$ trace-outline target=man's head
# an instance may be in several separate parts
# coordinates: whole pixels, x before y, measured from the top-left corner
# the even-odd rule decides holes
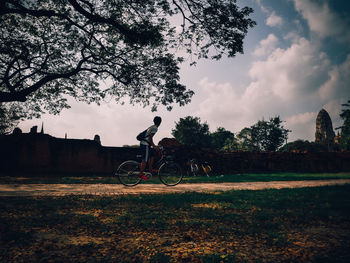
[[[153,121],[156,126],[160,126],[160,125],[162,121],[161,117],[157,116],[153,119]]]

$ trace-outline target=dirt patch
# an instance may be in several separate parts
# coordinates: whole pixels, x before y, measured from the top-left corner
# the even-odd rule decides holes
[[[312,187],[332,185],[337,185],[350,184],[350,179],[337,179],[333,180],[319,180],[297,181],[283,181],[261,182],[224,183],[209,183],[187,184],[181,184],[174,187],[170,187],[160,184],[140,184],[134,187],[127,187],[117,184],[0,184],[0,196],[54,196],[77,195],[114,195],[137,194],[164,194],[171,193],[194,192],[216,192],[234,190],[251,190],[274,189],[291,188]]]

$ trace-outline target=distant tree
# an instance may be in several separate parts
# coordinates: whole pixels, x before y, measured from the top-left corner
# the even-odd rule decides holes
[[[282,125],[282,121],[278,115],[277,117],[271,118],[268,122],[263,120],[252,126],[252,132],[257,141],[257,144],[260,150],[265,151],[275,151],[284,144],[288,137],[289,130],[285,129]]]
[[[188,116],[184,118],[180,118],[179,122],[175,124],[175,129],[172,130],[172,134],[177,141],[185,145],[201,147],[206,148],[210,148],[211,144],[211,139],[209,131],[209,127],[207,123],[202,123],[199,117]]]
[[[252,132],[252,128],[244,128],[237,134],[238,144],[238,149],[241,151],[258,151],[259,149],[257,145],[257,141],[254,134]]]
[[[1,0],[0,5],[0,102],[27,102],[17,104],[17,109],[22,111],[27,116],[38,116],[45,111],[56,114],[64,108],[69,108],[68,98],[72,97],[78,101],[99,103],[108,97],[123,103],[128,98],[132,104],[139,103],[145,106],[151,104],[154,111],[159,104],[167,106],[169,110],[172,104],[184,105],[190,101],[193,92],[179,82],[179,63],[186,60],[194,62],[198,59],[205,58],[219,60],[223,54],[233,58],[238,53],[243,53],[243,41],[249,29],[257,24],[248,17],[254,11],[248,7],[239,8],[234,0],[116,0]],[[100,87],[101,80],[106,80],[110,87]],[[184,57],[173,54],[178,50]]]
[[[341,129],[340,137],[341,135],[340,142],[341,148],[345,150],[350,150],[350,100],[348,100],[348,102],[341,105],[346,108],[344,108],[341,113],[340,116],[344,121],[343,125],[337,128],[337,129]]]
[[[281,125],[282,121],[279,116],[272,118],[268,121],[262,120],[253,125],[249,128],[244,128],[237,136],[239,143],[239,149],[245,151],[276,151],[287,140],[290,130],[286,129]]]
[[[121,147],[130,148],[138,148],[141,146],[137,144],[138,145],[124,145]]]
[[[328,151],[328,149],[327,145],[321,143],[311,142],[310,142],[306,140],[295,140],[297,141],[290,142],[286,144],[278,150],[284,152],[317,152]]]
[[[237,138],[233,137],[232,138],[228,138],[225,142],[223,148],[222,146],[222,150],[227,151],[235,151],[239,150],[239,144]]]
[[[8,134],[12,132],[14,128],[18,125],[20,117],[21,116],[16,115],[16,113],[13,108],[11,108],[5,105],[1,105],[0,103],[0,134]]]
[[[231,132],[222,127],[218,127],[216,131],[212,133],[210,133],[211,140],[211,144],[214,149],[219,150],[223,150],[224,146],[232,140],[234,139],[234,134]]]

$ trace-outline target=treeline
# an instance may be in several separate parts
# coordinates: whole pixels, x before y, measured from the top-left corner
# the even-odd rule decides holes
[[[176,140],[185,145],[205,148],[209,148],[222,151],[277,151],[286,141],[290,130],[283,128],[282,121],[279,116],[269,119],[269,121],[261,120],[250,127],[242,129],[239,133],[236,134],[219,126],[215,132],[210,132],[207,122],[202,123],[199,117],[188,116],[184,118],[181,118],[175,125],[175,129],[172,130],[172,134]]]
[[[291,131],[283,127],[283,122],[278,115],[268,120],[260,120],[252,126],[244,128],[236,134],[219,126],[215,132],[210,132],[208,122],[202,122],[199,117],[188,116],[179,120],[172,131],[172,134],[176,140],[185,145],[213,149],[221,151],[255,151],[272,152],[277,151],[300,152],[340,151],[350,151],[350,99],[347,103],[342,104],[343,108],[340,114],[341,118],[344,122],[342,126],[336,128],[338,135],[333,143],[327,144],[312,142],[305,140],[298,140],[287,143],[288,135]]]

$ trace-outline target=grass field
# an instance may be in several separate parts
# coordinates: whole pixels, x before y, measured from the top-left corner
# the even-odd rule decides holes
[[[273,173],[271,174],[243,174],[221,175],[215,175],[211,177],[199,176],[194,177],[192,176],[185,176],[182,183],[211,183],[234,182],[244,182],[267,181],[276,181],[309,180],[345,179],[350,179],[350,173]],[[25,183],[30,184],[34,183],[61,184],[78,184],[85,183],[89,184],[94,183],[117,184],[119,183],[118,179],[113,176],[106,177],[98,176],[81,176],[72,175],[68,176],[54,177],[49,176],[37,178],[39,177],[11,176],[0,176],[0,184],[19,183]],[[158,177],[156,176],[149,181],[142,183],[152,183],[157,184],[161,183]]]
[[[0,198],[0,262],[350,262],[350,185],[328,187],[251,191],[232,191],[213,194],[195,193],[160,195],[118,196],[111,197],[85,196],[23,198]]]

